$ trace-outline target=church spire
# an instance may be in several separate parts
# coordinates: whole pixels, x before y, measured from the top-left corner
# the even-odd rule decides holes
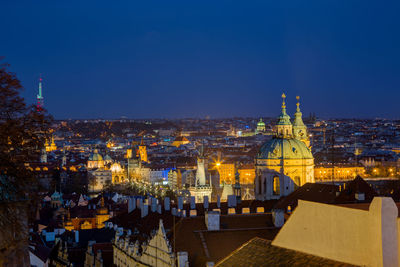
[[[302,114],[300,108],[300,103],[299,101],[300,97],[298,96],[296,96],[297,101],[296,106],[297,106],[294,120],[293,125],[294,126],[304,126],[304,124],[302,118]]]
[[[292,136],[292,125],[290,120],[290,116],[286,113],[286,105],[285,100],[286,96],[283,92],[282,97],[282,99],[281,114],[278,119],[278,121],[276,127],[276,136],[281,137],[288,137]]]
[[[302,141],[308,146],[310,145],[310,144],[307,132],[307,128],[304,123],[302,119],[302,113],[300,109],[300,103],[299,101],[300,97],[298,96],[296,96],[297,101],[296,106],[297,106],[296,111],[297,112],[293,115],[295,116],[293,123],[293,134],[295,138]]]

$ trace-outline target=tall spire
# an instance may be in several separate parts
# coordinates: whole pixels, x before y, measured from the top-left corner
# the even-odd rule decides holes
[[[42,87],[42,79],[40,75],[39,81],[39,85],[37,99],[37,110],[39,111],[43,109],[44,101],[43,102]]]
[[[285,100],[286,96],[283,92],[281,98],[282,96],[282,112],[285,112],[286,114],[286,107]]]
[[[296,96],[297,101],[296,106],[297,106],[295,116],[293,123],[294,128],[296,126],[304,126],[304,124],[302,118],[302,114],[300,108],[300,103],[299,101],[300,97],[298,96]]]
[[[297,101],[296,106],[297,106],[296,111],[298,114],[300,111],[300,106],[299,108],[300,104],[299,101],[300,97],[298,96],[296,96]]]
[[[300,140],[304,142],[308,147],[309,145],[309,140],[307,132],[307,128],[304,123],[302,119],[302,113],[300,109],[300,103],[299,101],[300,97],[298,96],[296,96],[297,101],[296,106],[297,106],[296,111],[294,115],[295,116],[293,122],[293,133],[295,138]]]
[[[276,127],[276,135],[280,137],[290,137],[292,134],[292,125],[290,120],[290,116],[286,113],[286,105],[285,100],[286,96],[283,92],[282,97],[282,104],[281,109],[282,107],[281,113],[278,119],[278,121]]]

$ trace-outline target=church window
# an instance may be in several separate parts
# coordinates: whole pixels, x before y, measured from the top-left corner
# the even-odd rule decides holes
[[[274,176],[273,181],[273,194],[276,195],[280,195],[280,181],[279,176]]]

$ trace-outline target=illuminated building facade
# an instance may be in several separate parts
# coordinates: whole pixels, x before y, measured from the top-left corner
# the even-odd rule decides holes
[[[354,179],[357,175],[365,176],[365,168],[361,166],[335,166],[334,169],[334,175],[332,171],[332,166],[317,166],[319,167],[315,167],[314,172],[315,180],[318,181],[331,181],[334,176],[334,180],[350,180]]]
[[[71,217],[70,211],[68,209],[66,221],[64,223],[64,228],[69,231],[75,230],[100,229],[105,227],[104,222],[110,219],[109,211],[108,210],[104,203],[104,199],[102,196],[99,209],[93,209],[92,216],[88,217],[75,216]]]
[[[290,117],[286,112],[285,96],[283,93],[282,111],[275,129],[275,136],[270,140],[263,144],[259,151],[255,161],[256,167],[255,189],[256,199],[262,200],[271,199],[278,199],[289,194],[299,187],[309,182],[314,184],[314,159],[310,149],[306,128],[302,122],[300,109],[298,102],[294,123],[290,122]]]
[[[263,123],[262,118],[259,119],[261,120],[257,123],[256,134],[258,133],[262,133],[266,131],[266,127],[264,121]]]
[[[112,183],[115,184],[122,183],[126,181],[127,177],[127,172],[117,161],[110,166],[110,169],[112,173]]]
[[[220,178],[220,184],[233,184],[235,181],[235,165],[232,163],[220,163],[217,168]]]
[[[89,158],[87,163],[88,169],[103,168],[104,168],[104,162],[103,158],[96,148]]]
[[[190,142],[187,138],[183,136],[181,136],[177,137],[173,142],[172,145],[176,147],[180,147],[178,146],[189,144]]]
[[[245,166],[241,166],[238,170],[240,177],[240,183],[243,184],[252,184],[254,183],[255,175],[255,170],[254,165],[243,165]]]
[[[195,178],[195,184],[190,187],[189,189],[191,196],[194,196],[195,198],[196,203],[200,203],[203,202],[204,197],[207,196],[210,201],[211,199],[212,190],[211,179],[209,180],[209,184],[206,183],[207,177],[209,177],[208,171],[208,161],[203,152],[203,147],[201,147],[200,154],[197,160],[197,168]]]
[[[49,144],[50,143],[46,140],[45,144],[45,148],[47,152],[49,152],[57,150],[57,147],[54,140],[54,137],[51,138],[51,143]]]
[[[139,156],[141,161],[146,162],[148,162],[147,149],[143,142],[143,139],[140,145],[139,144],[138,150]]]

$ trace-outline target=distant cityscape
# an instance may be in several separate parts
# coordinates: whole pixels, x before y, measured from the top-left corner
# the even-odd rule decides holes
[[[31,235],[44,241],[35,244],[31,253],[35,255],[42,249],[48,251],[47,261],[56,266],[112,266],[215,266],[235,266],[232,257],[245,262],[252,260],[238,257],[250,249],[259,249],[268,265],[275,259],[274,253],[281,254],[279,260],[290,265],[295,264],[283,256],[295,250],[316,256],[305,256],[298,251],[296,261],[301,265],[340,266],[340,262],[361,262],[358,258],[340,256],[332,257],[316,248],[305,250],[291,237],[281,237],[287,231],[297,231],[307,220],[295,225],[285,226],[285,222],[300,203],[304,200],[362,209],[377,196],[391,197],[395,201],[400,201],[399,121],[382,119],[368,120],[347,119],[321,120],[315,113],[303,118],[298,97],[293,119],[286,112],[286,95],[282,94],[281,114],[276,118],[187,119],[171,120],[160,119],[142,120],[117,119],[113,120],[55,120],[51,127],[51,137],[46,141],[38,161],[26,163],[26,167],[33,171],[41,186],[42,203],[36,211],[37,215]],[[219,252],[213,247],[222,242],[225,250]],[[309,208],[305,202],[303,214],[298,211],[300,221]],[[339,215],[324,225],[345,219]],[[344,236],[336,235],[328,237],[340,239]],[[305,241],[318,244],[319,240]],[[274,243],[282,249],[277,252]],[[230,236],[231,231],[235,231],[235,237]],[[363,259],[367,266],[369,259]]]
[[[399,75],[400,69],[400,1],[172,1],[2,1],[0,5],[1,40],[0,45],[0,267],[396,267],[400,267],[400,158]]]

